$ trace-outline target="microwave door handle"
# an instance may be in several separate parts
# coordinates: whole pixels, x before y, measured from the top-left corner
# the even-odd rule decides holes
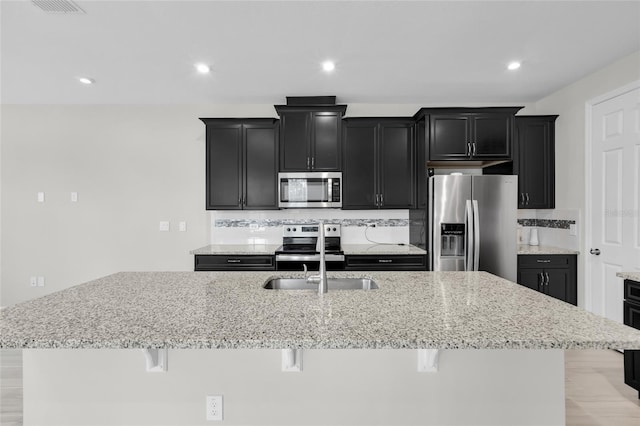
[[[332,197],[332,178],[328,178],[327,181],[327,202],[331,202],[333,198]]]
[[[472,205],[473,203],[474,231],[474,266],[473,270],[478,272],[479,268],[479,263],[480,241],[480,237],[479,214],[478,200],[473,200]]]
[[[467,200],[465,207],[465,238],[466,242],[465,247],[465,271],[472,270],[473,248],[473,217],[471,200]]]

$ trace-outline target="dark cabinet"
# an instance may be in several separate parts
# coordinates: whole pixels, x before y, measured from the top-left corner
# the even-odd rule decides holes
[[[514,115],[521,107],[507,107],[503,108],[423,108],[415,115],[418,120],[424,119],[428,124],[425,129],[428,133],[428,161],[507,161],[512,159],[513,151]]]
[[[624,324],[640,330],[640,282],[629,280],[624,280]],[[640,399],[640,350],[624,350],[624,377],[625,383],[639,392]]]
[[[555,121],[558,115],[549,115],[547,116],[519,116],[515,117],[516,129],[516,149],[517,153],[513,172],[519,176],[519,191],[518,208],[531,209],[550,209],[555,208]]]
[[[280,152],[280,171],[286,172],[305,171],[339,171],[341,167],[341,133],[342,117],[347,109],[345,105],[307,107],[303,106],[282,106],[275,107],[281,119]]]
[[[404,255],[393,254],[389,255],[345,255],[345,270],[426,270],[426,255]]]
[[[277,209],[278,135],[278,125],[276,119],[228,119],[205,118],[201,119],[206,125],[206,210],[251,209]]]
[[[517,282],[522,285],[527,287],[572,304],[577,306],[577,260],[576,255],[518,255],[518,263]]]
[[[242,270],[262,270],[264,271],[275,270],[275,264],[274,255],[210,255],[195,255],[195,271],[219,271]]]
[[[344,184],[343,193],[343,209],[410,208],[415,206],[416,188],[415,141],[414,120],[401,118],[355,118],[344,120],[343,177]]]

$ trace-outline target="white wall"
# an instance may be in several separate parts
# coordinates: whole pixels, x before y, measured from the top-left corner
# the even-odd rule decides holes
[[[585,162],[586,151],[585,146],[586,137],[585,132],[586,125],[585,106],[587,101],[630,83],[640,79],[640,50],[552,94],[536,103],[532,113],[539,114],[559,114],[556,125],[556,209],[578,209],[580,217],[584,218],[586,209]],[[579,305],[584,306],[586,292],[583,278],[587,272],[585,268],[585,259],[589,251],[588,243],[585,239],[585,224],[582,220],[577,222],[579,247],[581,254],[578,258],[578,285]]]
[[[299,373],[282,372],[280,350],[170,350],[167,373],[145,373],[142,350],[99,350],[24,350],[24,425],[201,425],[214,424],[205,420],[205,395],[223,395],[224,425],[503,425],[563,425],[565,420],[564,383],[564,352],[560,350],[447,350],[441,352],[438,373],[417,373],[417,352],[412,350],[303,350],[303,371]]]

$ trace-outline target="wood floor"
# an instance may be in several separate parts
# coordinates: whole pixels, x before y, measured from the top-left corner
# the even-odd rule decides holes
[[[640,400],[636,391],[623,383],[623,357],[621,353],[608,350],[567,350],[565,354],[566,414],[566,426],[640,426]],[[0,426],[19,426],[23,425],[22,404],[22,351],[10,350],[0,350]]]
[[[5,426],[21,426],[23,423],[23,394],[22,371],[22,350],[0,350],[0,425]]]

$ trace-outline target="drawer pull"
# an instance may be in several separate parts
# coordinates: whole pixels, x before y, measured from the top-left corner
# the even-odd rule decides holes
[[[391,259],[378,259],[378,262],[381,263],[391,263],[394,261]]]
[[[227,259],[227,263],[239,263],[242,261],[239,259]]]
[[[537,263],[551,263],[551,260],[549,259],[537,259]]]

